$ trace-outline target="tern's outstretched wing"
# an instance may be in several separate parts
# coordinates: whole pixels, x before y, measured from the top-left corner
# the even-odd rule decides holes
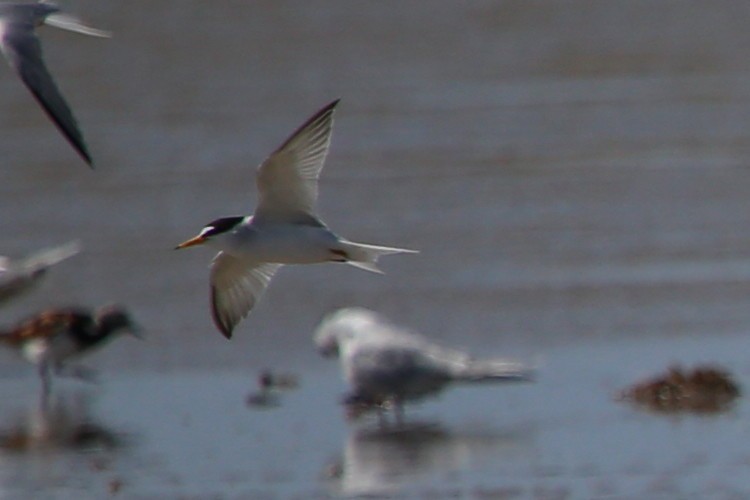
[[[40,43],[33,30],[33,25],[28,23],[16,22],[8,18],[0,19],[0,47],[11,65],[20,77],[26,86],[61,132],[86,162],[91,166],[92,160],[73,114],[44,64]]]
[[[316,113],[299,128],[273,153],[259,166],[257,174],[257,183],[260,199],[254,215],[258,223],[267,220],[300,221],[315,220],[315,206],[318,188],[318,178],[325,161],[331,138],[334,111],[339,101],[335,100]]]
[[[233,329],[251,310],[260,298],[269,284],[276,271],[280,268],[282,264],[268,263],[254,263],[239,259],[223,252],[219,252],[212,262],[210,275],[212,316],[217,327],[226,338],[231,338]]]

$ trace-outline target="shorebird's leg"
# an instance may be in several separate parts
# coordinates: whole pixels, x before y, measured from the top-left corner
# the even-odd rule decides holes
[[[387,410],[381,405],[377,405],[375,409],[377,414],[378,424],[381,429],[386,429],[389,425],[387,417]]]
[[[404,423],[405,414],[403,401],[399,398],[395,398],[393,402],[393,409],[397,426],[402,427]]]
[[[80,365],[67,366],[65,365],[58,365],[57,370],[59,374],[92,383],[96,383],[98,378],[96,370]]]
[[[42,384],[42,397],[43,405],[45,404],[51,392],[51,371],[49,365],[47,361],[43,361],[43,362],[39,364],[38,370]]]

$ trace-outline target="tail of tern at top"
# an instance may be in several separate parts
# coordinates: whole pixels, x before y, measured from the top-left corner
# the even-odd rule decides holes
[[[414,250],[350,242],[343,242],[347,258],[346,263],[355,267],[375,273],[384,274],[377,265],[378,260],[381,256],[390,254],[407,253],[415,254],[420,252]]]

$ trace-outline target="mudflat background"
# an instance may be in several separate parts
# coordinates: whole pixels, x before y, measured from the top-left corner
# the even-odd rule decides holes
[[[750,379],[750,39],[750,9],[742,1],[509,1],[499,2],[197,1],[76,1],[64,6],[116,36],[106,41],[41,27],[46,62],[79,120],[97,166],[93,173],[81,162],[7,67],[0,72],[0,253],[15,256],[75,239],[83,242],[84,252],[55,269],[39,289],[0,310],[0,322],[8,325],[46,306],[124,303],[147,331],[147,341],[120,339],[85,361],[101,373],[98,385],[62,379],[48,408],[40,409],[35,371],[6,352],[0,360],[0,498],[308,498],[371,495],[401,498],[744,498],[750,495],[750,427],[746,398],[719,415],[665,417],[637,410],[614,399],[620,388],[677,364],[713,363],[730,370],[744,388]],[[320,188],[320,215],[333,229],[353,240],[420,249],[420,255],[383,258],[384,277],[334,264],[284,268],[233,340],[225,341],[211,324],[208,302],[209,249],[171,250],[216,217],[250,213],[255,205],[254,168],[314,111],[338,96],[342,99]],[[461,388],[408,410],[408,428],[382,430],[371,420],[348,422],[338,400],[345,389],[336,364],[316,356],[310,334],[324,314],[350,304],[370,307],[443,343],[487,355],[516,356],[540,364],[538,383],[518,386]],[[261,409],[246,406],[258,372],[266,368],[298,375],[300,388],[281,394],[277,406]]]

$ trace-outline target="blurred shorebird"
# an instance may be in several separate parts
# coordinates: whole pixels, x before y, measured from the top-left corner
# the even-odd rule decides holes
[[[105,306],[93,313],[85,310],[74,308],[51,309],[42,312],[21,322],[11,329],[0,332],[0,343],[18,352],[28,361],[38,367],[43,386],[43,394],[48,394],[51,387],[51,374],[64,373],[66,361],[84,354],[114,338],[116,334],[128,332],[139,338],[139,329],[131,319],[125,310],[116,306]],[[90,373],[80,369],[68,373],[81,378],[90,378]]]
[[[313,115],[258,167],[256,179],[260,199],[253,215],[220,218],[205,225],[197,236],[178,245],[178,249],[205,243],[220,251],[212,261],[210,276],[212,316],[217,327],[225,337],[231,338],[233,329],[254,307],[278,269],[284,264],[309,264],[327,262],[341,262],[373,272],[381,273],[376,264],[381,255],[397,253],[417,253],[412,250],[356,243],[347,240],[335,234],[319,219],[315,211],[318,189],[318,179],[329,148],[333,122],[333,114],[339,100],[335,100]]]
[[[110,37],[110,33],[86,26],[74,16],[62,13],[58,7],[50,2],[41,1],[34,3],[8,2],[0,3],[0,47],[8,62],[50,118],[82,158],[91,166],[92,160],[73,114],[46,67],[43,59],[41,45],[34,29],[44,24],[87,35],[101,37]]]
[[[403,403],[437,394],[451,383],[510,382],[533,381],[534,369],[520,362],[502,359],[474,359],[466,353],[436,345],[423,337],[392,324],[379,314],[363,308],[346,308],[337,311],[326,317],[317,328],[314,339],[320,353],[325,356],[335,356],[340,358],[343,374],[351,389],[345,400],[345,404],[380,409],[392,406],[399,421],[403,418]]]
[[[0,256],[0,304],[9,300],[27,291],[39,282],[44,276],[50,267],[79,253],[81,248],[77,242],[72,242],[61,246],[40,251],[22,259],[13,260],[6,257]]]

